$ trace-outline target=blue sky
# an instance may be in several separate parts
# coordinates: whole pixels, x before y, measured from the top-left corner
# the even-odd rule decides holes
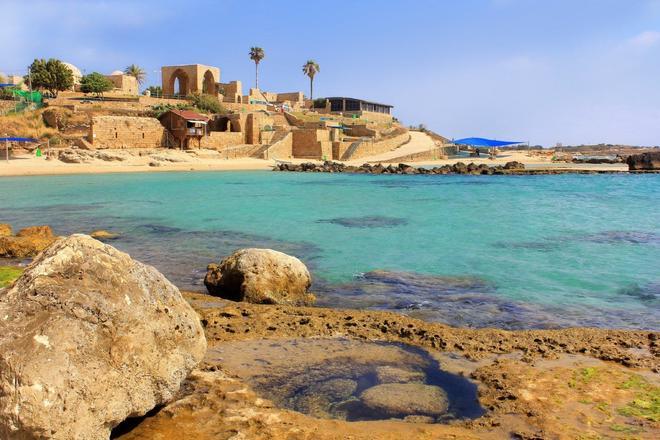
[[[22,73],[34,57],[56,57],[74,64],[86,72],[108,73],[134,62],[148,70],[150,85],[161,82],[157,71],[161,65],[199,63],[220,66],[223,81],[241,79],[245,87],[254,84],[254,67],[246,54],[252,44],[264,47],[267,56],[260,67],[260,86],[269,91],[309,90],[308,82],[301,72],[302,63],[313,57],[322,67],[315,82],[315,96],[352,96],[394,104],[396,115],[406,124],[423,123],[447,137],[478,136],[527,141],[544,145],[610,142],[643,145],[660,145],[660,0],[401,0],[337,0],[330,2],[303,0],[136,1],[0,0],[0,9],[9,20],[0,26],[0,72]]]

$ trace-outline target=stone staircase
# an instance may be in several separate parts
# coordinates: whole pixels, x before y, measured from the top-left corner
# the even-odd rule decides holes
[[[255,158],[264,159],[274,159],[270,153],[275,148],[279,146],[282,142],[286,140],[288,136],[292,136],[291,131],[285,130],[275,132],[270,144],[265,145],[261,147],[252,153],[251,157]]]

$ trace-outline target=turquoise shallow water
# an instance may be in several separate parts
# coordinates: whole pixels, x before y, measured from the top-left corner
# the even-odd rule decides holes
[[[299,256],[311,267],[321,305],[394,309],[427,319],[459,325],[526,328],[580,325],[660,329],[660,175],[460,176],[387,176],[253,172],[201,172],[25,177],[0,179],[0,222],[9,222],[16,228],[34,224],[51,224],[59,235],[102,228],[120,232],[122,236],[112,244],[159,268],[178,286],[201,290],[205,265],[242,246],[269,247]]]

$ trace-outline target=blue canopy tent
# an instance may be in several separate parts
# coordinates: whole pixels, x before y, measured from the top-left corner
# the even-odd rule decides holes
[[[472,138],[466,138],[455,140],[452,142],[457,145],[462,145],[482,147],[500,147],[505,146],[516,145],[525,143],[526,142],[514,141],[506,141],[494,140],[482,138],[470,137]]]
[[[495,158],[497,155],[497,148],[502,147],[522,144],[525,142],[515,141],[505,141],[482,138],[470,137],[472,138],[465,138],[452,141],[455,145],[459,145],[473,147],[477,147],[475,153],[476,157],[480,157],[480,151],[479,147],[483,147],[488,148],[488,152],[491,159]]]
[[[9,142],[38,142],[38,140],[36,139],[31,138],[15,137],[0,137],[0,142],[4,142],[5,144],[5,149],[6,159],[8,163],[9,161]]]

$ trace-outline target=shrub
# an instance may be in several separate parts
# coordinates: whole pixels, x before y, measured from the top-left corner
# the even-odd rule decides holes
[[[158,104],[151,107],[151,113],[154,117],[159,118],[163,114],[171,110],[191,110],[194,108],[189,104],[185,103],[181,103],[176,105],[170,104]]]
[[[224,108],[216,97],[206,94],[194,94],[190,96],[192,103],[192,105],[201,111],[209,113],[224,113]]]
[[[313,108],[325,108],[326,106],[326,98],[318,98],[313,100]]]

